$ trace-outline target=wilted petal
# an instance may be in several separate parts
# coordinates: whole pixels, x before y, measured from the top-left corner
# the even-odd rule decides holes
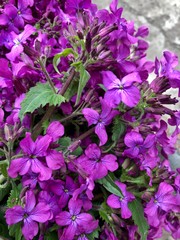
[[[93,124],[97,124],[98,120],[99,120],[99,116],[98,112],[92,109],[88,108],[84,108],[82,111],[82,112],[88,123],[88,127],[89,126]]]
[[[26,218],[28,219],[24,219],[24,226],[22,227],[22,231],[23,235],[25,238],[26,239],[30,240],[35,239],[33,238],[37,235],[38,231],[38,224],[35,222],[30,219],[32,218]]]
[[[105,144],[107,142],[108,138],[105,127],[102,123],[98,123],[96,127],[95,128],[95,132],[98,136],[100,140],[100,142],[99,146],[101,146]]]
[[[55,121],[51,123],[48,127],[46,133],[52,137],[53,141],[57,141],[60,137],[64,135],[64,127],[59,121]]]
[[[112,194],[107,198],[107,204],[112,208],[116,208],[114,209],[121,208],[120,197],[116,196]]]
[[[64,165],[64,161],[63,154],[59,152],[58,152],[55,150],[48,150],[47,154],[46,159],[47,164],[50,169],[55,170],[59,169]]]
[[[6,221],[8,225],[11,225],[19,222],[23,220],[24,213],[24,209],[20,206],[14,206],[14,207],[7,210],[5,214]]]

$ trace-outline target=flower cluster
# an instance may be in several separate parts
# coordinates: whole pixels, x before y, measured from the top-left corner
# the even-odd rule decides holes
[[[149,44],[143,39],[148,36],[148,28],[144,25],[135,30],[134,23],[122,17],[123,9],[118,7],[118,0],[112,0],[109,11],[105,9],[100,10],[89,0],[10,0],[3,2],[0,11],[0,90],[0,199],[7,226],[2,224],[4,237],[9,239],[44,240],[52,239],[71,240],[81,240],[96,239],[105,240],[127,239],[131,240],[146,239],[151,240],[161,237],[164,228],[176,239],[180,239],[180,169],[172,170],[168,159],[175,151],[175,143],[180,130],[180,111],[170,109],[179,101],[165,91],[174,87],[180,91],[180,72],[174,68],[178,65],[178,58],[173,52],[165,51],[162,58],[148,61],[145,54]],[[149,77],[152,72],[155,77],[149,84]],[[174,128],[169,134],[168,124]],[[167,121],[162,118],[165,114]]]

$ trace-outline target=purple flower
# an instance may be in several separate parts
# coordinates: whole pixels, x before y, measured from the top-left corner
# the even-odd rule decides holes
[[[39,180],[42,180],[41,181],[50,179],[52,172],[52,170],[45,166],[38,158],[41,157],[39,158],[46,156],[46,152],[52,139],[51,137],[47,135],[43,137],[39,138],[34,142],[32,141],[30,133],[26,133],[26,137],[20,142],[20,146],[23,151],[26,155],[24,157],[12,160],[10,166],[8,170],[8,173],[11,178],[15,178],[18,176],[18,172],[21,176],[25,175],[30,169],[33,173],[38,173],[39,175]]]
[[[121,216],[126,219],[131,217],[131,212],[128,207],[128,202],[130,202],[134,200],[135,198],[132,193],[131,193],[126,190],[126,186],[125,184],[118,181],[115,181],[115,183],[120,189],[123,195],[123,197],[122,198],[113,194],[110,195],[107,200],[107,204],[112,208],[121,208]]]
[[[34,236],[36,236],[38,232],[38,223],[36,222],[44,223],[49,220],[50,216],[51,216],[49,206],[42,202],[40,202],[36,205],[35,195],[34,195],[33,191],[27,191],[25,197],[25,205],[24,207],[20,206],[14,206],[14,207],[7,210],[5,215],[6,221],[8,225],[12,225],[19,222],[23,221],[23,223],[22,232],[26,240],[30,240],[34,238]]]
[[[92,216],[88,213],[81,213],[81,205],[78,204],[78,202],[75,202],[71,200],[69,202],[68,208],[69,206],[69,212],[65,211],[59,213],[56,217],[56,223],[61,226],[66,226],[61,237],[61,240],[73,240],[75,236],[83,233],[88,233],[86,234],[93,232],[98,226],[98,221],[94,220]]]
[[[135,86],[132,84],[135,82],[141,83],[141,80],[139,75],[137,72],[131,73],[122,78],[121,80],[116,77],[111,71],[103,71],[102,73],[103,79],[103,83],[107,90],[104,97],[107,102],[113,107],[116,107],[121,101],[125,104],[130,107],[134,107],[139,102],[140,98],[140,93],[139,89]]]
[[[18,35],[14,34],[13,35],[13,39],[14,37],[13,41],[14,45],[11,49],[11,52],[6,54],[6,56],[9,60],[14,61],[16,58],[17,57],[23,52],[23,48],[24,49],[22,44],[25,43],[26,39],[33,33],[35,32],[35,28],[34,27],[30,25],[26,25],[23,32]]]
[[[47,134],[52,137],[52,138],[54,142],[58,140],[60,137],[64,135],[64,126],[58,121],[53,121],[48,127],[46,131],[46,135]]]
[[[151,198],[150,202],[146,205],[145,212],[147,216],[148,221],[151,226],[156,227],[160,224],[161,220],[164,216],[166,212],[171,211],[177,211],[178,209],[178,205],[179,205],[177,197],[174,194],[174,190],[172,186],[165,182],[161,182],[159,186],[158,190],[154,197]]]
[[[85,155],[80,156],[77,160],[78,162],[82,167],[94,180],[103,178],[104,177],[108,174],[108,170],[112,172],[116,170],[118,167],[118,163],[116,162],[117,158],[117,157],[112,154],[108,154],[103,156],[101,156],[101,151],[99,147],[95,144],[91,144],[86,148],[85,153]]]
[[[100,140],[100,146],[104,145],[107,142],[108,138],[106,131],[105,126],[110,124],[112,120],[119,112],[115,110],[112,110],[112,109],[106,100],[102,99],[101,100],[101,105],[102,111],[100,115],[97,111],[96,111],[90,108],[85,108],[81,111],[84,115],[84,116],[88,122],[88,125],[96,124],[95,131],[95,132],[98,136]]]
[[[77,184],[75,184],[72,178],[68,176],[66,176],[66,180],[65,184],[62,184],[62,183],[58,181],[54,181],[50,186],[51,191],[58,196],[59,196],[59,199],[58,203],[61,208],[64,208],[68,202],[69,198],[73,195],[73,193],[77,188]]]
[[[154,143],[155,136],[153,134],[149,134],[146,138],[145,141],[143,138],[140,133],[139,133],[135,131],[131,131],[130,133],[127,133],[124,139],[124,141],[126,145],[129,149],[126,149],[124,152],[125,155],[132,157],[138,157],[139,154],[143,154],[143,153],[147,152],[148,149],[151,148]]]

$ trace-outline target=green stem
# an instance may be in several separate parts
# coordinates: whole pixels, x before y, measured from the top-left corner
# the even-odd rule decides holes
[[[49,119],[53,113],[56,107],[54,106],[50,106],[47,111],[43,117],[35,127],[34,127],[32,135],[32,138],[35,140],[40,133],[42,128],[42,125],[44,121],[49,120]],[[58,93],[63,96],[68,88],[71,82],[72,81],[75,74],[75,70],[74,68],[70,70],[70,74],[67,80],[63,86],[60,92]]]
[[[56,90],[50,76],[46,69],[46,68],[42,60],[41,59],[38,61],[45,76],[52,89],[55,94],[56,92]]]

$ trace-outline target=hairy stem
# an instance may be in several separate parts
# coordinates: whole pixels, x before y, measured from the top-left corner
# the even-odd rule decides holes
[[[56,107],[54,106],[50,106],[45,114],[35,127],[34,127],[32,135],[32,138],[35,140],[40,133],[42,129],[42,126],[43,122],[49,119],[54,111]],[[70,70],[70,74],[67,80],[63,86],[59,93],[60,95],[64,95],[68,88],[75,74],[75,70],[74,68]]]

